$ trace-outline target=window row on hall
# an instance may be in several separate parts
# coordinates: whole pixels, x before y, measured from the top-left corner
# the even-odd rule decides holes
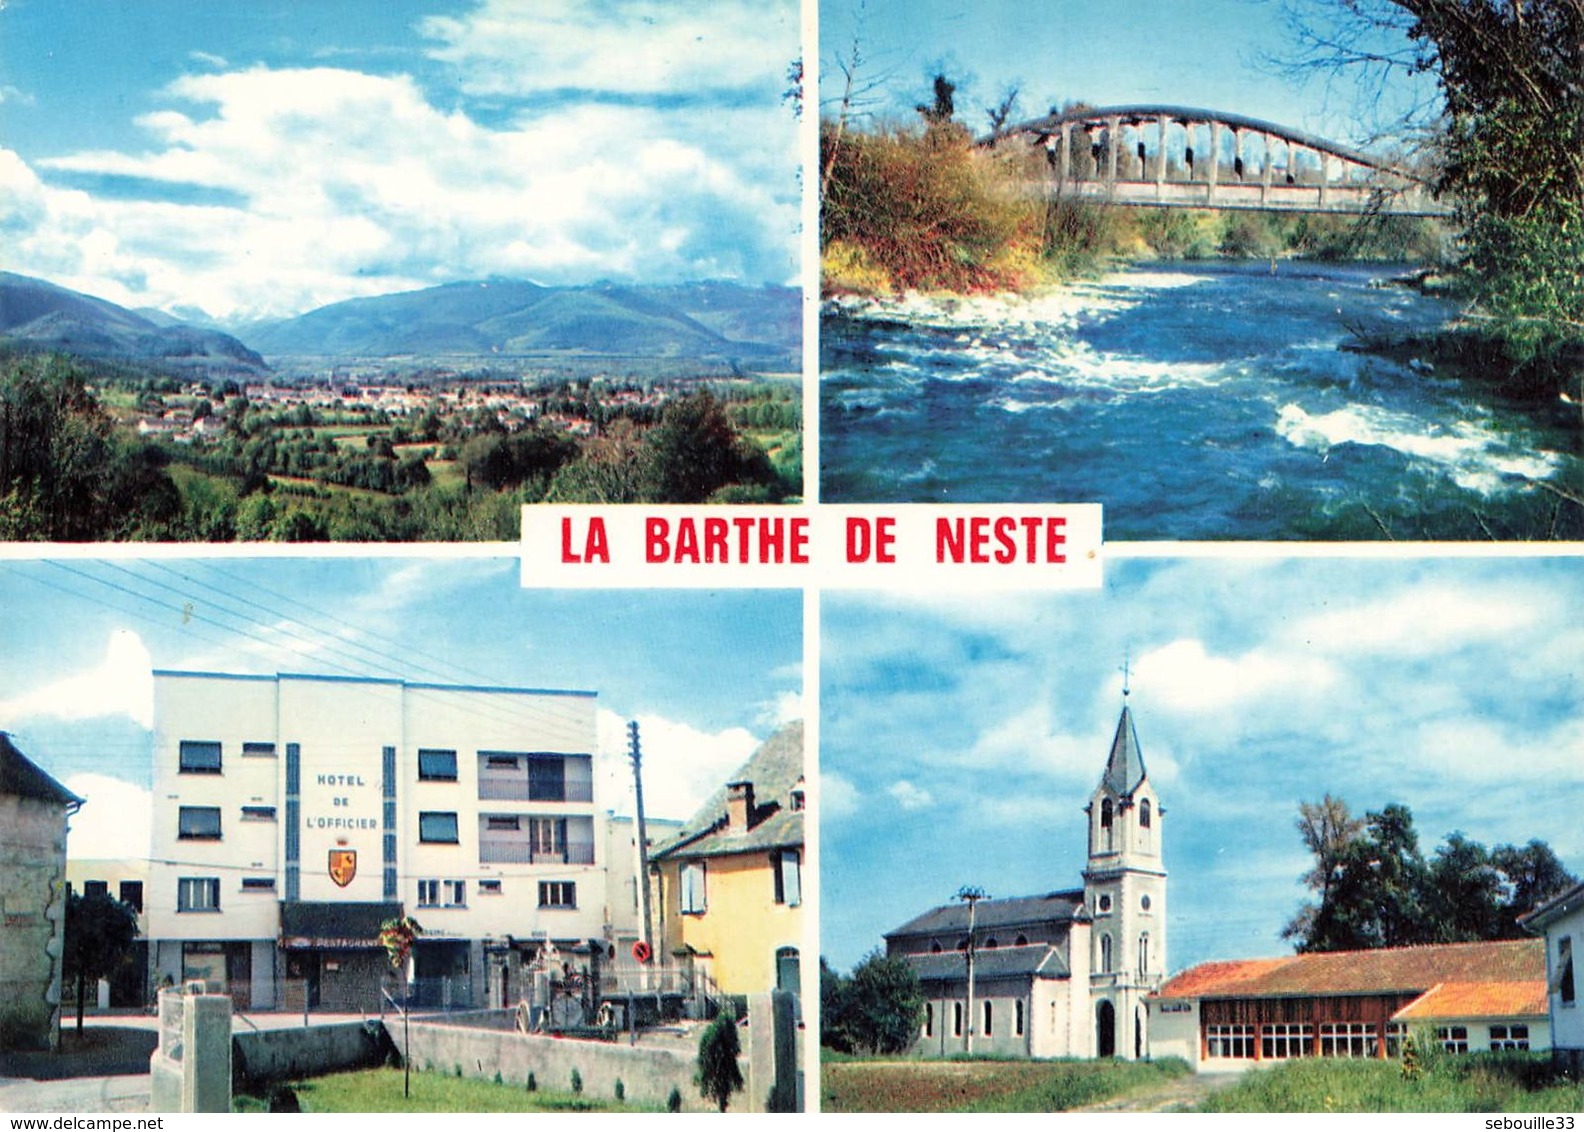
[[[221,912],[221,882],[219,877],[183,877],[178,879],[177,894],[177,912]],[[243,893],[272,894],[276,893],[276,878],[272,876],[245,876],[240,879],[239,891]]]
[[[1376,1027],[1372,1023],[1342,1022],[1314,1024],[1250,1024],[1206,1025],[1205,1048],[1207,1058],[1232,1059],[1286,1059],[1312,1056],[1356,1058],[1398,1057],[1410,1028],[1402,1023],[1386,1024],[1384,1050]],[[1524,1024],[1491,1024],[1487,1029],[1489,1050],[1529,1050],[1529,1027]],[[1435,1039],[1447,1052],[1466,1053],[1470,1050],[1468,1025],[1437,1026]]]
[[[138,914],[143,912],[144,887],[142,880],[120,880],[118,888],[118,901],[130,905]],[[83,881],[82,896],[91,897],[96,895],[109,896],[109,881],[88,879]]]
[[[426,878],[417,881],[417,908],[467,908],[468,885],[465,879]],[[542,909],[577,909],[576,883],[569,881],[537,881],[537,906]],[[505,895],[505,880],[498,878],[483,878],[476,881],[479,897]]]
[[[772,899],[775,904],[793,907],[801,905],[801,850],[783,849],[770,853],[772,884]],[[701,915],[708,911],[708,870],[706,861],[689,861],[681,865],[679,872],[679,909],[682,914]]]
[[[974,1032],[975,1036],[994,1037],[996,1017],[993,1000],[986,999],[981,1002],[980,1019],[980,1028]],[[1025,1030],[1025,1004],[1023,999],[1013,999],[1010,1024],[1012,1035],[1022,1037]],[[952,1037],[963,1037],[965,1003],[958,1001],[952,1003]],[[935,1036],[935,1003],[926,1001],[922,1035],[928,1038]],[[1007,1022],[1003,1020],[1001,1025],[1006,1026]]]
[[[209,806],[180,806],[178,810],[178,840],[222,840],[222,808]],[[244,805],[240,809],[240,820],[247,822],[274,822],[277,818],[276,806]]]
[[[506,800],[548,802],[591,802],[593,798],[592,756],[569,755],[540,752],[478,751],[477,756],[477,795],[480,800]],[[458,752],[453,749],[422,748],[418,752],[418,779],[421,783],[458,782]]]
[[[595,830],[592,816],[555,817],[518,814],[485,814],[478,815],[478,854],[480,863],[542,864],[547,863],[590,865],[595,864]],[[418,839],[423,845],[460,844],[459,816],[456,811],[421,811],[418,816]]]
[[[212,740],[183,740],[179,742],[178,761],[178,772],[184,774],[223,774],[223,746],[221,742]],[[239,753],[245,758],[274,758],[278,751],[275,742],[242,742]]]

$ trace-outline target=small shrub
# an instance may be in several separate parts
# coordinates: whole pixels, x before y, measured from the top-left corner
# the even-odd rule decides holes
[[[716,1017],[701,1035],[698,1053],[696,1081],[702,1096],[714,1101],[721,1112],[726,1112],[731,1094],[741,1089],[744,1082],[737,1062],[740,1046],[735,1017],[728,1009]]]
[[[614,1096],[617,1101],[625,1101],[625,1084],[619,1077],[615,1082],[614,1089]]]
[[[682,1105],[682,1096],[680,1090],[677,1086],[673,1086],[668,1095],[666,1105],[667,1111],[673,1113],[680,1113]]]
[[[578,1069],[574,1067],[571,1072],[571,1087],[574,1094],[579,1095],[583,1092],[583,1080]]]
[[[497,1085],[503,1085],[504,1083],[503,1077],[501,1072],[497,1070],[493,1078],[493,1082]]]
[[[531,1071],[528,1074],[526,1084],[526,1091],[531,1092],[537,1091],[537,1082],[535,1073]]]
[[[462,1067],[458,1064],[454,1064],[453,1069],[454,1076],[460,1079],[463,1075]]]

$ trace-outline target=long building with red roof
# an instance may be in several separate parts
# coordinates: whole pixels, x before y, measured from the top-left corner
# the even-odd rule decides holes
[[[1544,941],[1530,939],[1292,955],[1287,957],[1204,963],[1174,976],[1149,1000],[1152,1057],[1181,1056],[1200,1071],[1243,1069],[1253,1063],[1309,1056],[1395,1057],[1405,1034],[1422,1028],[1452,1052],[1550,1048]]]

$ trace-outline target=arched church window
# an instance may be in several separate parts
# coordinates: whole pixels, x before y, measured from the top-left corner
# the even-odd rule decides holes
[[[1140,816],[1139,820],[1141,828],[1150,828],[1152,821],[1152,809],[1151,802],[1147,799],[1143,799],[1140,805]]]
[[[932,953],[940,953],[943,951],[943,947],[938,939],[932,939],[930,949]]]
[[[1029,941],[1026,935],[1020,934],[1015,938],[1015,946],[1027,946]]]
[[[924,1024],[923,1035],[927,1038],[933,1036],[933,1003],[926,1003],[926,1014]]]
[[[1138,971],[1141,975],[1149,972],[1149,932],[1140,934],[1139,941]]]
[[[956,945],[956,950],[960,952],[967,952],[969,940],[967,936],[962,937],[960,937]]]
[[[1109,934],[1103,934],[1100,939],[1100,973],[1111,972],[1113,955],[1112,940]]]
[[[991,1000],[987,999],[983,1001],[983,1034],[988,1037],[992,1035],[992,1004]]]
[[[963,1012],[963,1002],[955,1002],[953,1005],[953,1036],[960,1037],[962,1034]]]
[[[1024,1001],[1020,998],[1015,1001],[1014,1010],[1014,1031],[1016,1036],[1022,1036],[1024,1032]]]
[[[1109,830],[1113,823],[1114,811],[1112,799],[1107,798],[1102,800],[1101,813],[1101,825],[1103,829]]]
[[[996,937],[989,937],[983,945],[984,949],[996,949],[999,945]]]

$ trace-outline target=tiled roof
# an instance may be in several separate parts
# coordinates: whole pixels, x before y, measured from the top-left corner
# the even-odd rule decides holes
[[[1021,947],[1004,947],[992,949],[975,949],[975,974],[977,980],[1034,975],[1052,978],[1067,978],[1071,971],[1058,949],[1047,945],[1033,945]],[[924,982],[961,981],[966,980],[966,957],[964,952],[946,951],[902,956]]]
[[[1546,1017],[1548,1013],[1547,983],[1542,979],[1538,981],[1463,983],[1453,982],[1441,984],[1396,1013],[1392,1020],[1403,1021],[1514,1017]]]
[[[12,742],[8,734],[0,731],[0,793],[72,807],[81,805],[83,800],[68,790],[24,755]]]
[[[1438,945],[1404,948],[1304,954],[1281,958],[1208,963],[1190,969],[1170,979],[1157,994],[1164,998],[1291,997],[1318,995],[1398,993],[1421,993],[1444,983],[1504,983],[1545,982],[1544,943],[1538,939]]]
[[[651,860],[694,858],[801,846],[803,842],[804,811],[791,809],[792,788],[804,774],[803,725],[800,720],[783,726],[766,740],[727,781],[753,783],[755,803],[748,830],[737,832],[728,830],[727,785],[718,788],[683,827],[680,833],[651,853]]]
[[[1075,889],[1035,896],[977,901],[974,917],[976,933],[985,929],[1072,921],[1083,908],[1083,889]],[[934,908],[884,935],[888,939],[923,934],[948,933],[966,933],[969,921],[969,905],[965,902],[955,902]]]

